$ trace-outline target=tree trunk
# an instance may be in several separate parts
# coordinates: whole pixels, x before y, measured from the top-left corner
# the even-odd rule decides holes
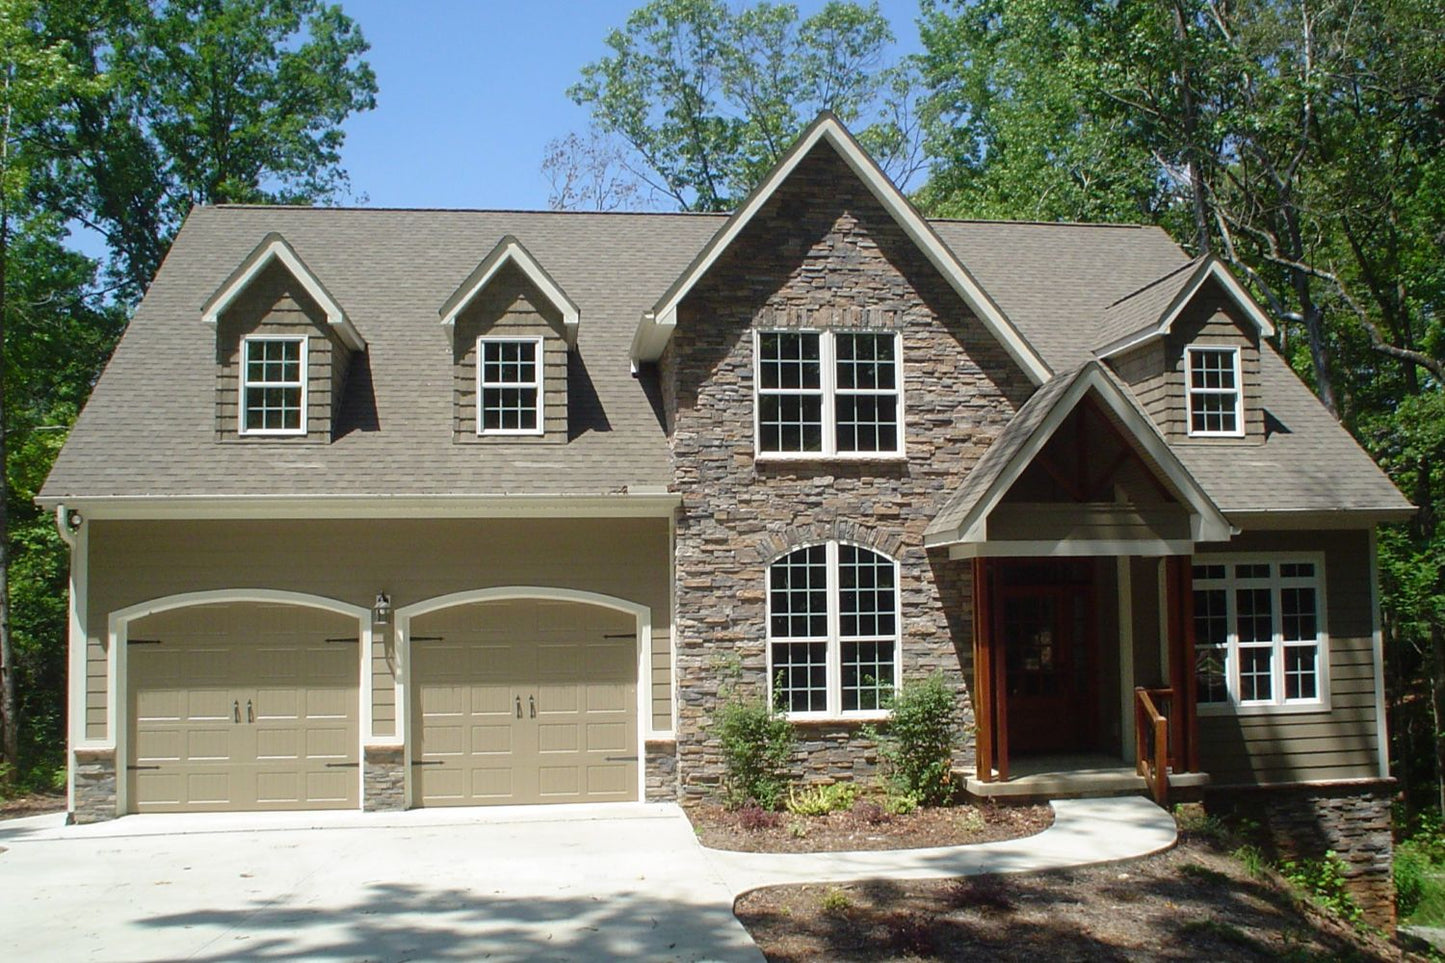
[[[8,482],[6,440],[5,370],[6,286],[8,263],[8,208],[0,199],[0,721],[3,725],[3,735],[0,739],[0,752],[10,767],[9,772],[12,780],[19,770],[19,728],[16,672],[10,622],[8,507]]]
[[[1431,702],[1437,785],[1437,805],[1441,812],[1445,812],[1445,739],[1441,736],[1445,728],[1445,633],[1436,625],[1431,627],[1431,645],[1433,660],[1431,678],[1432,698]]]

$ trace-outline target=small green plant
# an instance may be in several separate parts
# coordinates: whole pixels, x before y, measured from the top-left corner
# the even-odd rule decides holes
[[[806,838],[809,828],[805,819],[795,818],[788,822],[787,829],[790,835],[795,838],[800,839]]]
[[[866,728],[865,735],[876,740],[887,776],[897,791],[912,795],[918,804],[943,806],[952,800],[958,788],[952,778],[952,753],[960,733],[954,694],[940,672],[926,678],[906,681],[887,704],[892,716],[884,728]]]
[[[1235,849],[1233,853],[1234,858],[1240,862],[1248,875],[1253,878],[1258,879],[1264,877],[1268,862],[1260,848],[1255,844],[1246,843]]]
[[[966,833],[979,833],[985,828],[985,820],[983,814],[976,808],[970,806],[960,808],[955,815],[955,822],[958,829]]]
[[[1396,892],[1396,905],[1398,914],[1403,920],[1413,915],[1420,905],[1430,884],[1431,863],[1422,848],[1411,841],[1406,841],[1395,846],[1393,854],[1393,874]]]
[[[845,892],[837,888],[830,888],[823,896],[820,901],[820,907],[824,913],[834,916],[845,916],[854,904]]]
[[[1346,888],[1345,863],[1334,851],[1327,851],[1323,859],[1315,860],[1287,860],[1280,864],[1280,873],[1314,903],[1352,924],[1360,924],[1364,913]]]
[[[835,812],[851,809],[857,797],[857,787],[851,783],[842,782],[800,789],[794,788],[789,789],[786,804],[787,812],[802,816],[820,816]]]
[[[908,792],[890,791],[883,797],[882,808],[890,815],[896,816],[903,815],[909,815],[917,810],[919,803],[918,797],[912,793]]]
[[[795,747],[795,738],[791,724],[762,698],[746,698],[735,695],[722,704],[714,721],[722,747],[725,772],[724,790],[726,802],[734,808],[752,801],[765,809],[776,810],[785,798],[788,782],[787,770]]]
[[[1231,833],[1224,819],[1205,810],[1202,804],[1197,803],[1175,804],[1173,813],[1178,829],[1182,833],[1219,843],[1225,842]]]

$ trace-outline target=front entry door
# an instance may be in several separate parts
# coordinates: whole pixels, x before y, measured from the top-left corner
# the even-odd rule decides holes
[[[1092,661],[1089,656],[1091,594],[1087,586],[1013,586],[1003,589],[999,614],[998,637],[1002,640],[1009,751],[1020,753],[1075,752],[1093,748],[1093,714],[1088,677]]]

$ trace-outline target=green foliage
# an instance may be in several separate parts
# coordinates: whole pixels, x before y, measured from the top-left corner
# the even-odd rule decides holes
[[[801,128],[821,110],[830,110],[848,122],[866,121],[859,136],[880,152],[884,165],[908,163],[913,145],[908,133],[907,106],[911,88],[906,66],[884,66],[884,55],[894,36],[877,5],[833,0],[812,16],[802,20],[795,5],[762,2],[734,9],[720,0],[653,0],[631,13],[624,27],[607,36],[608,55],[584,67],[567,95],[590,110],[597,129],[620,138],[638,160],[633,166],[651,187],[684,209],[706,211],[730,210],[784,154]]]
[[[944,805],[951,801],[958,788],[952,777],[952,753],[960,734],[955,696],[941,674],[936,673],[926,678],[906,681],[887,703],[892,713],[885,727],[867,727],[864,735],[877,740],[886,775],[896,794],[910,796],[915,804]]]
[[[820,900],[820,907],[825,914],[833,916],[844,916],[852,909],[853,903],[849,896],[839,888],[834,887],[828,889]]]
[[[734,694],[719,707],[715,720],[716,731],[722,747],[725,770],[724,793],[730,806],[740,806],[752,801],[765,809],[776,810],[786,797],[788,782],[787,772],[795,746],[795,738],[791,724],[762,698],[749,698]]]
[[[1253,878],[1258,879],[1263,877],[1268,867],[1269,863],[1263,852],[1257,845],[1250,843],[1245,843],[1236,848],[1232,854],[1235,859],[1240,862],[1248,875]]]
[[[793,787],[788,790],[786,808],[789,813],[802,816],[819,816],[851,809],[858,795],[857,788],[853,783],[839,782],[831,784],[801,788]]]
[[[1445,831],[1437,814],[1430,810],[1418,818],[1411,834],[1396,844],[1393,853],[1393,872],[1396,889],[1396,906],[1401,921],[1424,926],[1445,926]],[[1396,825],[1404,828],[1406,820],[1397,814]]]
[[[1345,864],[1332,850],[1319,860],[1284,861],[1280,866],[1280,873],[1313,902],[1351,924],[1362,923],[1363,912],[1346,888]]]
[[[1420,848],[1405,841],[1394,848],[1392,863],[1393,875],[1396,891],[1396,906],[1399,917],[1403,920],[1412,916],[1418,909],[1432,885],[1439,886],[1429,877],[1434,868],[1432,862]]]
[[[883,797],[882,808],[888,814],[893,816],[908,815],[916,811],[919,805],[919,798],[911,792],[901,791],[891,786],[889,790]]]

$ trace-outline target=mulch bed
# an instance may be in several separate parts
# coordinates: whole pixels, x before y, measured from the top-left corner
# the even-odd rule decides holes
[[[1171,851],[1126,863],[1018,876],[984,876],[963,879],[774,887],[745,894],[736,904],[735,913],[771,962],[786,963],[820,960],[878,963],[984,961],[1101,961],[1205,960],[1216,961],[1395,961],[1419,959],[1379,936],[1365,935],[1300,903],[1275,877],[1251,878],[1240,863],[1208,842],[1186,840]]]
[[[865,802],[848,811],[809,817],[770,813],[772,826],[758,826],[758,811],[730,811],[719,806],[701,805],[687,809],[701,843],[709,848],[754,852],[791,853],[922,848],[996,841],[1038,834],[1052,824],[1053,812],[1047,805],[1019,806],[970,805],[921,809],[906,815],[890,815]]]
[[[0,802],[0,819],[17,818],[47,813],[65,811],[67,803],[67,797],[64,790],[50,793],[33,793]]]

